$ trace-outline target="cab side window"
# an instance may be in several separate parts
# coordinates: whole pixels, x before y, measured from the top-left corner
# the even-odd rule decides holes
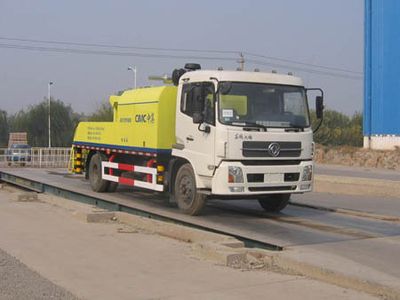
[[[180,108],[181,112],[189,116],[189,117],[193,117],[193,113],[200,110],[204,118],[204,122],[215,126],[215,96],[213,92],[214,88],[212,83],[198,83],[194,83],[184,84],[182,88],[182,93],[181,97]]]
[[[184,84],[182,88],[181,102],[180,105],[181,112],[191,117],[193,116],[193,111],[194,97],[193,88],[194,84]]]

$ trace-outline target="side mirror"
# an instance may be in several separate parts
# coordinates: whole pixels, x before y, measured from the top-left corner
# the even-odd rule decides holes
[[[192,117],[194,125],[195,124],[199,124],[203,123],[204,120],[203,115],[201,112],[194,112]]]
[[[323,101],[323,96],[316,96],[316,116],[318,119],[322,119],[323,117],[323,112],[324,108]]]

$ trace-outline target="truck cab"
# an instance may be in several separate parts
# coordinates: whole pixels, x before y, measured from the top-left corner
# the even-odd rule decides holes
[[[196,190],[198,194],[205,195],[209,198],[246,199],[257,199],[263,208],[269,211],[279,211],[287,205],[291,194],[313,191],[313,157],[314,153],[313,132],[310,121],[307,92],[301,79],[295,76],[270,73],[235,71],[206,71],[189,69],[185,72],[181,71],[179,79],[175,78],[178,89],[176,109],[176,143],[172,147],[172,155],[188,162],[194,176]],[[189,189],[181,186],[182,193],[175,189],[175,195],[186,199],[187,204],[195,200]],[[322,118],[322,95],[317,100],[318,115]]]

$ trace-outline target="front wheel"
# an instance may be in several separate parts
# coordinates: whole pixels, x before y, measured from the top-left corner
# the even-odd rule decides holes
[[[174,188],[174,192],[175,200],[180,210],[186,214],[191,215],[198,215],[201,211],[205,205],[206,199],[206,195],[198,193],[196,185],[194,172],[192,168],[188,162],[180,167],[176,176]]]
[[[265,211],[270,212],[279,212],[285,208],[288,204],[290,199],[291,194],[270,194],[272,195],[263,196],[262,198],[258,199],[258,201],[260,205]]]

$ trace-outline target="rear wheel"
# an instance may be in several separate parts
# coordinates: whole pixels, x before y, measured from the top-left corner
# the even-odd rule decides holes
[[[278,212],[282,210],[288,205],[290,198],[291,194],[271,194],[273,195],[262,196],[264,197],[258,199],[258,201],[260,205],[265,211],[270,212]]]
[[[107,160],[107,158],[103,155],[99,153],[95,153],[92,157],[89,164],[89,180],[93,191],[100,192],[104,192],[109,188],[110,182],[102,179],[102,177],[101,162]]]
[[[198,193],[195,180],[194,172],[192,168],[188,162],[180,167],[176,176],[174,188],[174,192],[175,200],[180,210],[186,214],[193,215],[198,215],[201,211],[205,205],[206,199],[206,195]]]

